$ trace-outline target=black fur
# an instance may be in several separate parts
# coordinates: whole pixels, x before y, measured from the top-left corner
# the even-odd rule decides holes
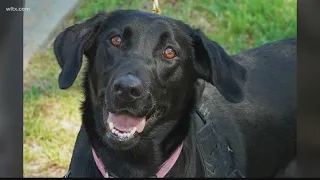
[[[295,40],[289,40],[267,45],[232,56],[228,55],[219,44],[209,39],[199,30],[193,29],[182,22],[164,16],[133,10],[119,10],[109,13],[100,13],[85,22],[71,26],[59,34],[54,43],[54,51],[62,71],[59,77],[59,85],[61,89],[70,88],[81,68],[83,54],[88,59],[83,86],[85,97],[82,107],[82,126],[77,139],[70,166],[71,177],[102,177],[93,160],[90,147],[94,147],[108,170],[119,177],[146,177],[153,176],[163,162],[167,159],[180,143],[184,142],[182,153],[174,166],[166,177],[204,177],[197,153],[194,133],[195,129],[192,125],[192,116],[197,105],[208,110],[207,118],[221,124],[222,130],[235,154],[234,161],[242,170],[246,177],[272,177],[286,165],[295,155],[295,86],[294,81],[295,71]],[[143,132],[128,142],[120,142],[111,137],[104,123],[108,112],[117,113],[126,113],[139,117],[147,116],[149,119]],[[130,102],[119,101],[114,94],[114,82],[127,74],[132,74],[143,82],[143,95],[137,100]],[[176,51],[178,57],[168,60],[161,55],[168,45]],[[110,38],[119,34],[123,40],[120,47],[113,46],[110,42]],[[211,84],[204,89],[204,83],[201,78]]]

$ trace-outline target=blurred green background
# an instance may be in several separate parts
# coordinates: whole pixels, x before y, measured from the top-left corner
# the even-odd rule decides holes
[[[79,87],[82,77],[80,73],[74,85],[69,90],[60,90],[58,86],[57,79],[60,70],[53,54],[52,47],[47,52],[37,53],[33,58],[24,73],[24,177],[62,177],[67,171],[77,133],[80,127],[81,122],[79,106],[83,96]],[[190,0],[159,0],[160,7],[162,11],[162,15],[169,16],[183,21],[194,27],[200,28],[213,40],[218,42],[225,48],[228,53],[233,54],[243,50],[261,45],[265,43],[278,40],[289,37],[293,37],[297,35],[297,2],[293,0],[200,0],[194,1]],[[152,6],[152,0],[88,0],[75,9],[68,23],[70,25],[80,22],[92,16],[97,12],[101,10],[110,11],[118,9],[136,9],[151,12]]]

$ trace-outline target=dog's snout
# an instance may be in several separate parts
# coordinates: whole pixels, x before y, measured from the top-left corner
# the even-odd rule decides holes
[[[114,81],[113,88],[115,94],[120,100],[127,101],[133,101],[138,99],[143,95],[144,89],[142,81],[137,77],[129,74],[130,75],[125,75],[118,78]]]

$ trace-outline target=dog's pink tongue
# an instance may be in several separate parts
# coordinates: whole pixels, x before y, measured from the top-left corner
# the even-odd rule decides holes
[[[119,115],[111,113],[109,113],[108,122],[112,122],[114,126],[114,128],[121,131],[128,132],[132,130],[135,126],[137,132],[140,133],[142,132],[145,126],[146,122],[146,117],[140,118],[132,116],[126,115]]]

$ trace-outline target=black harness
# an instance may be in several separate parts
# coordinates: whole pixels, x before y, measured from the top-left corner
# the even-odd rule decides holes
[[[224,137],[220,131],[221,130],[218,124],[213,121],[207,121],[204,116],[200,111],[201,110],[196,110],[195,123],[197,131],[196,136],[196,140],[197,148],[203,168],[205,176],[203,177],[217,177],[240,178],[245,178],[242,174],[237,168],[233,160],[232,150],[229,147],[228,141]]]
[[[224,137],[220,131],[219,125],[213,121],[207,121],[204,116],[200,111],[201,110],[196,110],[195,119],[195,125],[197,130],[196,134],[196,138],[197,150],[203,167],[204,173],[204,177],[216,177],[239,178],[244,178],[244,177],[234,164],[232,151],[229,147],[228,142]],[[63,178],[69,178],[71,174],[70,169]]]

